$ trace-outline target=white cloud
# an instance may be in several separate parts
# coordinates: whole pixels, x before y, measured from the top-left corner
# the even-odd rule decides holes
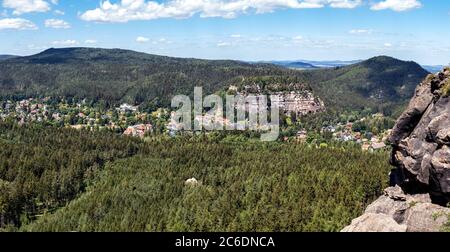
[[[367,34],[371,34],[372,32],[372,30],[362,29],[352,29],[354,30],[350,30],[349,33],[351,34],[358,35]]]
[[[243,36],[239,34],[233,34],[229,37],[234,38],[240,38]]]
[[[422,5],[420,1],[416,0],[384,0],[384,1],[373,4],[371,8],[373,10],[380,10],[391,9],[391,10],[400,12],[401,11],[406,11],[408,10],[422,7]]]
[[[0,30],[6,29],[25,30],[34,30],[38,29],[36,25],[32,22],[28,20],[20,18],[7,18],[5,19],[0,19]]]
[[[355,8],[362,4],[362,0],[353,0],[355,1],[349,0],[330,0],[328,1],[331,7],[336,8],[348,8],[350,9]]]
[[[384,46],[387,47],[392,47],[392,44],[390,43],[384,43]]]
[[[136,42],[140,43],[144,43],[149,42],[150,39],[145,37],[140,36],[136,38]]]
[[[54,41],[53,40],[52,45],[57,46],[63,46],[61,47],[69,46],[73,46],[78,44],[79,43],[75,40],[63,40],[59,41]]]
[[[57,19],[49,19],[45,20],[45,26],[49,28],[62,29],[69,29],[71,27],[70,24],[63,20]]]
[[[65,16],[65,12],[61,10],[56,10],[55,9],[54,14],[63,16],[64,14]]]
[[[89,39],[90,40],[85,40],[85,42],[83,43],[92,45],[94,44],[97,44],[98,41],[97,40],[93,40]]]
[[[218,44],[217,42],[217,47],[224,47],[231,46],[231,43],[227,42],[219,42]]]
[[[301,35],[293,37],[293,40],[298,40],[296,41],[300,40],[303,40],[303,36],[299,36]]]
[[[168,0],[164,2],[141,0],[122,0],[113,4],[108,0],[101,2],[99,7],[81,14],[81,18],[86,21],[107,22],[126,22],[134,20],[150,20],[162,18],[188,18],[198,14],[201,17],[211,17],[234,18],[242,14],[246,14],[254,12],[258,14],[272,12],[275,10],[285,8],[295,9],[314,8],[322,8],[328,6],[334,8],[354,8],[362,4],[362,0]]]
[[[43,0],[3,0],[3,7],[5,8],[14,9],[13,14],[16,15],[20,15],[25,13],[36,12],[46,12],[50,10],[50,4],[47,2]]]

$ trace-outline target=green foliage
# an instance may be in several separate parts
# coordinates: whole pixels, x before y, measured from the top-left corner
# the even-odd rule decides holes
[[[203,137],[169,139],[165,138],[149,138],[141,147],[140,154],[131,158],[110,162],[81,196],[54,213],[48,213],[31,224],[22,227],[22,231],[338,231],[362,212],[364,208],[376,198],[387,184],[387,174],[389,170],[386,153],[368,154],[356,148],[333,145],[322,149],[300,144],[268,143],[231,141],[229,137],[213,142]],[[202,183],[197,186],[184,186],[185,181],[193,176]]]
[[[319,95],[329,107],[338,108],[342,108],[350,110],[361,110],[364,108],[370,108],[375,112],[381,112],[386,115],[392,115],[400,107],[404,106],[412,96],[417,85],[427,76],[428,72],[414,62],[405,62],[393,58],[381,56],[370,59],[354,65],[332,69],[322,69],[318,70],[302,71],[306,78],[311,80],[310,84],[314,92]]]
[[[137,151],[139,140],[119,137],[107,131],[96,132],[82,131],[60,128],[44,128],[37,125],[21,127],[11,123],[0,122],[0,229],[8,225],[19,226],[34,220],[37,215],[65,205],[72,200],[84,190],[90,179],[94,177],[105,162],[134,155]]]
[[[299,91],[308,90],[312,90],[306,83],[308,81],[299,74],[295,72],[291,72],[290,75],[268,76],[259,76],[255,77],[239,78],[234,79],[229,83],[238,87],[242,90],[244,89],[248,93],[258,93],[258,87],[262,93],[280,92]]]
[[[404,106],[413,94],[415,87],[429,73],[413,62],[406,62],[387,57],[378,57],[350,66],[334,68],[303,71],[292,70],[268,64],[252,64],[235,61],[214,61],[191,59],[172,58],[116,49],[67,48],[63,49],[50,49],[34,56],[13,58],[1,61],[0,66],[0,98],[20,99],[28,97],[61,97],[82,99],[86,98],[95,102],[103,102],[106,106],[123,102],[134,104],[144,104],[145,110],[151,110],[162,106],[169,107],[171,99],[178,94],[193,95],[194,86],[202,86],[205,95],[228,89],[230,85],[244,86],[258,84],[265,92],[311,90],[324,101],[326,106],[338,110],[360,110],[366,107],[388,115],[394,114],[400,106]]]
[[[446,97],[450,96],[450,77],[449,80],[448,78],[444,84],[441,89],[442,90],[442,94],[445,98]]]
[[[234,61],[214,61],[191,59],[172,58],[116,49],[67,48],[63,49],[50,49],[34,56],[17,58],[2,61],[0,65],[0,93],[2,97],[21,99],[20,98],[41,96],[87,98],[94,101],[104,101],[108,104],[116,104],[122,102],[134,104],[146,103],[150,108],[155,105],[168,107],[172,98],[177,94],[192,95],[195,86],[202,86],[205,94],[211,94],[227,86],[230,80],[239,76],[245,77],[288,74],[289,70],[266,64],[251,64]]]

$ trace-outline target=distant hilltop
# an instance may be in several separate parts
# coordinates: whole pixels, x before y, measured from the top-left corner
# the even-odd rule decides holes
[[[261,61],[257,63],[268,63],[277,65],[293,69],[306,70],[314,69],[327,68],[341,67],[355,64],[365,61],[363,60],[358,60],[342,61],[338,60],[330,61],[321,61],[299,60],[294,60],[290,61]],[[438,72],[444,68],[444,65],[422,65],[420,66],[431,73],[435,73]]]
[[[407,108],[400,117],[393,129],[390,139],[393,148],[390,162],[397,168],[390,173],[391,187],[386,189],[381,197],[370,205],[362,216],[352,221],[353,222],[342,231],[355,232],[429,232],[448,231],[450,224],[450,210],[447,206],[450,201],[450,168],[449,164],[450,156],[450,120],[449,116],[450,110],[450,67],[436,74],[430,75],[417,87],[415,94]]]
[[[24,57],[8,56],[0,62],[0,99],[17,99],[47,96],[88,99],[96,102],[101,101],[108,105],[127,103],[136,105],[144,103],[148,106],[161,107],[169,107],[171,99],[176,95],[182,94],[191,96],[195,86],[202,86],[205,94],[209,94],[226,91],[236,80],[244,78],[260,78],[275,81],[281,76],[295,78],[303,89],[312,90],[313,95],[324,101],[326,107],[341,110],[357,110],[368,108],[388,114],[405,105],[412,96],[415,87],[429,72],[413,61],[403,61],[385,56],[376,57],[363,61],[336,61],[318,62],[310,61],[304,64],[290,62],[310,69],[302,71],[264,62],[256,63],[228,60],[209,60],[167,57],[119,49],[81,48],[52,48],[37,54]],[[335,66],[331,68],[321,68],[325,66]],[[275,85],[280,83],[267,83]]]
[[[20,56],[10,55],[0,55],[0,61],[9,59],[18,57]]]
[[[293,61],[261,61],[264,63],[269,63],[289,68],[298,69],[310,69],[329,68],[346,66],[359,63],[363,61],[363,60],[340,61],[339,60],[331,61],[321,61],[299,60],[295,60]]]

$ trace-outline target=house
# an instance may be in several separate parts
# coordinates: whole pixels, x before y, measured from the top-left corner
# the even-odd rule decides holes
[[[335,133],[336,132],[336,128],[332,126],[325,126],[327,127],[322,127],[321,131],[322,133],[327,132]]]
[[[353,123],[352,122],[348,122],[345,126],[345,129],[349,131],[352,131],[353,127]]]
[[[124,135],[143,138],[144,136],[147,132],[151,132],[153,129],[152,125],[150,124],[138,124],[140,125],[131,126],[126,129],[124,133]]]
[[[305,130],[301,130],[297,132],[296,136],[296,140],[299,142],[306,142],[308,135],[307,136],[307,131]]]
[[[70,126],[70,127],[77,130],[81,130],[85,128],[87,126],[85,125],[74,125]]]
[[[362,146],[362,150],[364,151],[368,151],[370,148],[371,147],[370,144],[366,143],[363,143]]]
[[[125,103],[121,105],[120,106],[117,110],[123,113],[130,112],[135,112],[139,109],[138,108],[137,106],[133,106],[126,103]]]

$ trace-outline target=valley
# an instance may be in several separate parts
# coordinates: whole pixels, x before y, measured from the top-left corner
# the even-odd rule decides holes
[[[383,56],[339,67],[299,71],[265,63],[252,64],[236,61],[215,61],[164,57],[116,49],[66,48],[47,50],[37,55],[5,59],[0,62],[0,230],[7,231],[339,231],[359,215],[388,185],[388,173],[392,168],[387,162],[390,148],[388,138],[397,117],[412,96],[416,85],[429,73],[414,62],[406,62]],[[174,95],[184,94],[192,97],[195,86],[203,86],[205,94],[228,95],[272,95],[270,103],[280,106],[280,135],[275,142],[264,143],[259,141],[261,130],[197,132],[173,130],[170,101]]]

